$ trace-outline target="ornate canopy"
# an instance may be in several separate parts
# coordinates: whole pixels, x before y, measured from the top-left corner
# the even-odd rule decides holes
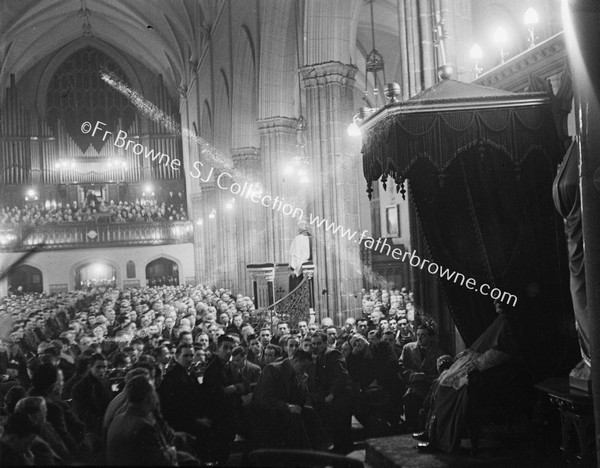
[[[552,182],[564,148],[557,135],[549,96],[542,93],[517,94],[447,79],[405,102],[387,105],[363,121],[363,164],[369,195],[372,183],[382,178],[384,185],[392,178],[397,190],[404,189],[404,181],[408,179],[410,193],[428,252],[417,252],[422,258],[426,256],[442,267],[476,280],[477,287],[471,290],[462,281],[438,278],[451,313],[464,340],[469,345],[484,331],[494,318],[492,287],[515,295],[514,315],[519,317],[514,326],[517,344],[541,373],[548,373],[568,338],[560,335],[570,312],[561,218],[554,209],[552,198]],[[486,296],[475,289],[484,284],[490,285]],[[514,301],[505,296],[502,300],[512,306]],[[531,329],[537,332],[532,340]]]
[[[404,102],[385,106],[369,118],[364,124],[363,168],[370,196],[372,183],[382,177],[384,184],[390,176],[397,184],[401,184],[415,162],[420,159],[427,159],[442,176],[459,154],[471,147],[483,148],[487,145],[503,151],[512,162],[517,175],[521,165],[533,149],[540,149],[549,155],[556,155],[558,149],[549,96],[544,93],[527,93],[519,94],[447,79],[440,82],[416,96]]]

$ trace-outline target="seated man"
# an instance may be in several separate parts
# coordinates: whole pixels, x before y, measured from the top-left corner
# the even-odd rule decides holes
[[[367,340],[362,335],[357,333],[350,338],[351,353],[347,358],[348,371],[353,382],[355,396],[354,407],[354,414],[359,422],[363,425],[367,437],[378,437],[388,434],[391,428],[397,426],[401,412],[401,403],[399,398],[403,391],[403,386],[398,373],[398,361],[389,343],[383,341],[370,347]]]
[[[254,445],[267,447],[284,446],[288,448],[307,449],[318,449],[323,447],[324,440],[318,419],[313,408],[306,406],[307,392],[306,384],[307,372],[313,364],[312,355],[304,350],[297,350],[292,357],[266,366],[258,382],[252,399],[251,408],[254,415],[253,421],[254,427]]]
[[[254,334],[247,335],[248,351],[247,360],[252,363],[257,365],[262,368],[264,367],[264,356],[262,344],[260,337]]]
[[[0,460],[2,460],[2,466],[21,466],[34,465],[35,461],[31,448],[40,430],[40,426],[33,421],[27,414],[21,413],[16,413],[9,416],[3,427],[3,432],[0,437]]]
[[[103,354],[96,353],[90,357],[89,369],[88,374],[73,387],[72,395],[73,397],[73,412],[85,425],[88,439],[91,443],[94,451],[101,450],[102,425],[105,412],[112,399],[112,392],[106,375],[107,367],[107,361]]]
[[[244,406],[251,400],[254,389],[260,377],[261,371],[260,366],[252,363],[247,360],[247,352],[245,348],[238,346],[232,350],[232,358],[230,364],[238,391],[242,398]]]
[[[139,375],[132,378],[127,384],[125,390],[127,395],[128,405],[125,411],[121,414],[117,415],[110,425],[107,437],[107,460],[109,465],[118,466],[132,465],[143,466],[177,466],[177,456],[175,448],[168,446],[152,414],[158,408],[158,398],[151,383],[145,376]]]
[[[423,429],[419,425],[419,412],[428,393],[432,383],[437,377],[436,361],[443,353],[434,341],[434,330],[432,326],[427,324],[421,324],[417,330],[417,341],[404,345],[399,361],[400,367],[400,374],[407,388],[403,398],[405,417],[409,430],[417,432]]]
[[[468,399],[468,390],[470,374],[474,371],[482,372],[498,366],[509,359],[509,353],[514,352],[514,346],[502,304],[495,301],[496,310],[499,315],[479,338],[474,342],[472,346],[458,355],[451,367],[440,376],[438,389],[434,405],[434,419],[428,431],[429,443],[419,444],[419,450],[428,451],[436,448],[450,453],[459,448],[461,439],[466,423]]]
[[[208,433],[212,423],[207,417],[208,410],[205,396],[196,377],[190,374],[190,370],[194,354],[192,346],[187,344],[182,344],[177,347],[174,364],[166,373],[158,390],[163,417],[175,431],[185,432],[196,437],[198,445],[196,452],[203,455],[206,450],[206,442],[208,438]]]
[[[420,418],[420,426],[425,428],[424,432],[413,433],[413,438],[423,441],[429,441],[429,430],[436,418],[434,408],[435,410],[435,401],[438,392],[440,380],[444,378],[444,372],[448,370],[453,363],[453,358],[449,355],[443,355],[437,359],[437,371],[439,376],[433,383],[429,393],[425,400],[419,416]]]
[[[406,318],[399,318],[398,325],[399,329],[397,333],[397,340],[401,347],[411,342],[416,341],[416,337],[413,331],[411,326]]]
[[[272,344],[268,344],[264,350],[264,364],[266,365],[275,362],[282,354],[282,350],[279,346]]]
[[[210,462],[225,463],[229,456],[236,435],[240,429],[242,400],[241,396],[244,385],[237,384],[230,361],[235,344],[234,339],[228,335],[223,335],[218,337],[218,345],[216,353],[211,359],[205,371],[202,386],[206,395],[209,413],[212,423],[212,439],[210,444],[208,457]]]
[[[352,448],[351,432],[352,404],[352,394],[351,383],[345,360],[340,351],[327,347],[327,335],[323,332],[317,332],[311,337],[312,343],[312,350],[315,361],[314,383],[311,389],[311,394],[316,410],[327,429],[334,443],[334,450],[338,453],[347,454]]]

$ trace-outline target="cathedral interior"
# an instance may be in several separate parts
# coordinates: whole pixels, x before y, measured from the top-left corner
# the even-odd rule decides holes
[[[495,319],[494,299],[511,305],[513,338],[530,373],[530,390],[560,397],[533,385],[552,377],[567,376],[581,358],[579,346],[584,320],[575,317],[569,282],[569,245],[565,241],[563,218],[553,203],[553,183],[567,150],[587,128],[577,97],[573,57],[569,57],[567,3],[559,0],[42,0],[0,0],[0,271],[0,297],[21,294],[63,295],[100,287],[120,290],[182,285],[215,287],[250,297],[257,311],[274,313],[290,303],[289,321],[295,313],[317,323],[328,317],[338,327],[373,310],[374,291],[410,290],[417,320],[434,320],[440,345],[453,356],[470,347]],[[590,448],[570,432],[594,431],[590,395],[584,409],[561,409],[563,435],[550,436],[570,457],[565,432],[582,444],[573,458],[588,467]],[[296,254],[304,274],[299,286],[290,276]],[[297,253],[297,234],[304,226],[308,252]],[[444,269],[463,278],[459,282],[440,274]]]

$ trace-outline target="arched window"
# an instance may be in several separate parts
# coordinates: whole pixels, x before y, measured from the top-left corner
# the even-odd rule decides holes
[[[135,278],[136,276],[135,263],[131,260],[127,262],[126,267],[126,274],[128,279]]]
[[[14,270],[10,275],[8,279],[8,282],[10,289],[13,293],[20,294],[30,292],[43,292],[42,272],[38,269],[28,265],[21,265]]]

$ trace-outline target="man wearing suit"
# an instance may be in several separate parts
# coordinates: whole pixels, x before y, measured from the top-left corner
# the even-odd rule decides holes
[[[153,417],[153,412],[158,408],[158,398],[151,384],[145,376],[139,375],[131,379],[126,386],[128,404],[127,409],[113,420],[108,431],[107,442],[107,461],[110,466],[176,466],[177,457],[175,447],[170,447]]]
[[[105,376],[107,369],[107,361],[104,355],[96,353],[90,357],[89,370],[87,375],[83,378],[72,389],[73,411],[78,418],[85,424],[88,435],[94,445],[94,449],[101,449],[102,424],[105,412],[112,398],[112,394],[109,383]]]
[[[264,361],[264,351],[261,340],[259,336],[255,334],[251,334],[247,336],[248,348],[248,352],[247,359],[248,361],[257,365],[262,368],[266,365]]]
[[[247,351],[244,347],[238,346],[232,350],[232,359],[230,364],[235,382],[242,397],[252,392],[261,374],[261,369],[258,365],[248,361],[247,358]]]
[[[214,437],[210,445],[209,460],[222,464],[226,462],[231,450],[231,446],[240,427],[242,403],[240,385],[236,385],[236,380],[230,362],[235,342],[231,336],[222,335],[218,337],[216,354],[212,357],[204,373],[203,380],[203,388],[208,399],[211,420],[213,420],[212,432]]]
[[[320,449],[326,437],[321,437],[320,424],[313,408],[306,406],[307,396],[306,378],[308,370],[313,366],[312,354],[302,350],[297,350],[292,357],[268,365],[264,368],[254,393],[251,405],[251,410],[254,415],[253,420],[253,433],[255,445],[270,447],[281,444],[289,448],[304,449]]]
[[[167,316],[164,322],[164,327],[161,333],[162,338],[173,343],[177,341],[178,336],[175,327],[175,322],[173,317]]]
[[[436,363],[438,358],[444,354],[434,342],[434,330],[430,325],[424,324],[417,327],[417,341],[404,345],[399,361],[401,377],[408,388],[403,397],[406,423],[413,432],[418,432],[424,428],[419,428],[419,412],[434,380],[438,377]]]
[[[316,360],[315,365],[314,398],[315,408],[319,414],[330,434],[334,443],[334,451],[341,453],[348,453],[352,448],[351,436],[352,396],[350,380],[343,355],[336,349],[327,347],[327,335],[322,332],[315,332],[311,338],[313,351]]]
[[[193,346],[185,344],[177,346],[175,363],[166,373],[158,390],[163,415],[167,421],[175,430],[197,435],[199,431],[204,433],[206,428],[210,427],[211,423],[206,417],[206,405],[205,398],[199,383],[189,372],[194,354]]]
[[[21,347],[18,342],[18,337],[19,333],[13,332],[4,340],[4,344],[0,342],[0,376],[13,373],[18,369],[18,379],[23,386],[28,386],[29,380],[27,374],[27,359]],[[13,371],[8,371],[8,367],[12,367]]]

